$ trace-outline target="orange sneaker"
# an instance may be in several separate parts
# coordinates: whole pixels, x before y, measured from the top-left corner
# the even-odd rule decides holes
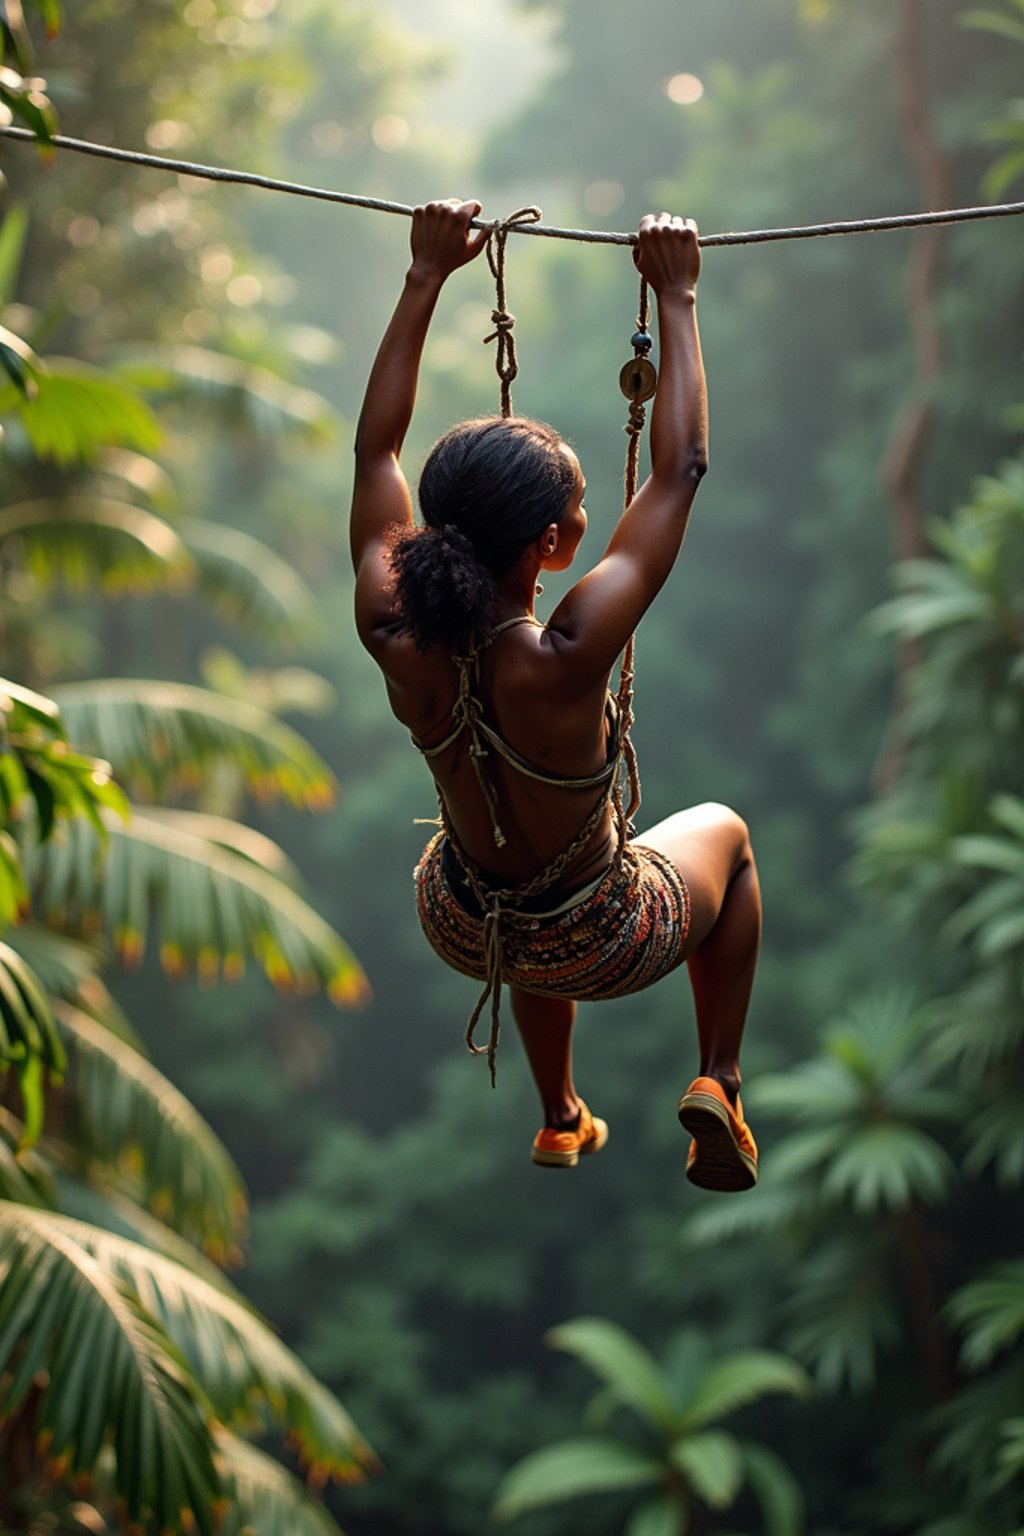
[[[707,1077],[697,1077],[680,1100],[678,1112],[680,1122],[693,1137],[689,1150],[686,1167],[686,1177],[698,1187],[721,1192],[747,1190],[758,1182],[758,1156],[756,1144],[743,1118],[742,1106],[738,1097],[734,1109],[719,1082]]]
[[[545,1127],[538,1132],[533,1142],[531,1156],[535,1164],[551,1167],[575,1167],[581,1155],[595,1154],[607,1143],[609,1131],[606,1122],[592,1115],[585,1103],[579,1100],[580,1113],[577,1127],[570,1131],[560,1131]]]

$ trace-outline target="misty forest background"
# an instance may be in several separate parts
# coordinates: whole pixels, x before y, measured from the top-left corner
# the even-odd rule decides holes
[[[125,837],[111,831],[106,898],[61,857],[73,818],[25,850],[33,917],[1,935],[45,980],[71,1064],[37,1131],[23,1053],[0,1084],[0,1524],[14,1531],[113,1531],[131,1447],[100,1432],[122,1411],[107,1379],[103,1426],[84,1429],[105,1356],[71,1374],[75,1335],[33,1331],[16,1298],[75,1237],[167,1331],[201,1420],[229,1424],[297,1468],[271,1421],[290,1429],[321,1492],[278,1527],[378,1536],[481,1536],[497,1510],[523,1536],[766,1532],[840,1536],[1010,1536],[1024,1527],[1024,457],[1024,222],[707,250],[698,301],[711,401],[711,465],[677,571],[638,635],[637,731],[646,823],[705,798],[732,803],[750,823],[762,873],[766,938],[745,1053],[745,1104],[764,1152],[761,1187],[732,1201],[687,1186],[675,1104],[697,1061],[686,979],[580,1016],[578,1085],[613,1129],[608,1151],[570,1177],[543,1176],[527,1159],[537,1109],[515,1033],[506,1033],[495,1094],[460,1042],[474,987],[436,963],[415,925],[410,878],[433,795],[354,633],[344,524],[360,391],[408,259],[404,220],[3,143],[2,322],[59,376],[111,383],[105,412],[50,432],[8,384],[0,520],[0,673],[58,704],[73,747],[109,759],[167,859],[193,811],[192,834],[295,887],[357,956],[295,918],[322,962],[291,964],[233,898],[151,866],[108,894]],[[36,63],[65,133],[405,201],[476,194],[490,216],[536,201],[550,223],[626,229],[664,206],[710,233],[1021,197],[1021,1],[656,0],[369,4],[356,0],[84,0],[49,42],[31,18]],[[616,384],[634,326],[637,282],[627,250],[511,237],[507,273],[520,359],[515,408],[557,423],[584,462],[595,558],[619,510],[625,407]],[[219,1266],[349,1413],[384,1468],[352,1430],[347,1457],[316,1449],[328,1418],[288,1418],[304,1391],[244,1370],[220,1336],[128,1242],[162,1253],[217,1292]],[[408,466],[453,419],[497,408],[484,261],[451,279],[428,346]],[[177,680],[266,713],[249,755],[190,716],[153,718],[156,690],[117,706],[90,685],[98,678]],[[228,1152],[147,1078],[146,1121],[133,1121],[117,1037],[183,1092]],[[48,1459],[46,1381],[60,1378],[84,1417]],[[657,1364],[674,1420],[637,1355],[607,1323],[628,1332]],[[216,1164],[219,1194],[188,1203],[189,1177]],[[270,1531],[271,1492],[262,1510],[225,1528]]]

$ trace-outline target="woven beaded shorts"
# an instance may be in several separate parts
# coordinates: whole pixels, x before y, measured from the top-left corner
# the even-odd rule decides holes
[[[535,993],[586,1001],[607,1000],[636,992],[658,981],[681,963],[690,923],[690,895],[683,879],[667,857],[641,843],[629,842],[618,861],[579,900],[552,913],[502,911],[501,979]],[[487,980],[483,918],[466,909],[445,869],[444,834],[439,832],[428,845],[414,873],[419,920],[431,947],[453,968],[476,980]]]

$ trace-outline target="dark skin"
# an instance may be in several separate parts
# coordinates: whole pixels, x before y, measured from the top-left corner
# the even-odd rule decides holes
[[[660,347],[658,390],[650,421],[651,472],[618,523],[601,560],[564,595],[546,625],[519,625],[505,633],[483,655],[481,692],[495,727],[525,756],[552,772],[574,777],[595,772],[607,758],[605,704],[609,678],[619,654],[673,568],[707,459],[706,394],[694,303],[701,259],[694,224],[664,213],[642,220],[634,260],[656,296]],[[487,234],[469,227],[481,205],[452,199],[416,209],[412,229],[412,263],[371,372],[357,434],[350,546],[356,573],[356,623],[361,640],[382,669],[393,712],[426,747],[445,737],[456,692],[456,669],[442,646],[423,655],[401,631],[393,601],[387,550],[396,529],[413,526],[412,498],[399,459],[414,407],[420,359],[438,296],[450,275],[481,254]],[[675,814],[639,838],[671,858],[691,888],[692,916],[686,955],[697,1011],[701,1074],[715,1077],[734,1098],[739,1084],[738,1054],[760,936],[760,902],[747,829],[738,816],[721,806],[703,806]],[[497,757],[489,758],[507,844],[495,847],[491,822],[466,754],[456,746],[430,762],[457,834],[470,857],[498,883],[516,884],[535,875],[567,845],[566,828],[581,826],[596,797],[595,791],[557,789],[520,776]],[[512,1004],[549,1127],[571,1126],[580,1113],[571,1072],[571,1036],[576,1004],[509,987]],[[571,448],[562,445],[576,478],[562,518],[543,529],[499,581],[495,622],[533,612],[534,591],[542,570],[563,571],[573,563],[586,529],[583,473]],[[557,897],[585,885],[608,864],[613,836],[610,816],[560,880]]]

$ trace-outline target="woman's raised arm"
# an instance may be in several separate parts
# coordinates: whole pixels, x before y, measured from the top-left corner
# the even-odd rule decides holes
[[[658,386],[650,424],[651,473],[617,524],[601,562],[568,592],[553,614],[548,628],[566,643],[566,654],[586,673],[606,674],[668,576],[681,546],[694,496],[707,466],[707,406],[705,380],[696,320],[695,289],[701,265],[695,223],[665,214],[643,218],[634,255],[638,267],[656,295],[660,353]]]
[[[386,537],[393,525],[412,522],[412,505],[408,486],[399,464],[399,454],[412,417],[423,345],[442,286],[451,273],[477,256],[486,242],[487,232],[470,230],[470,222],[480,211],[480,202],[451,199],[415,209],[411,237],[412,259],[401,295],[373,363],[355,436],[355,478],[350,527],[351,553],[357,576],[357,624],[362,635],[388,619],[381,596],[386,583],[385,557]]]

